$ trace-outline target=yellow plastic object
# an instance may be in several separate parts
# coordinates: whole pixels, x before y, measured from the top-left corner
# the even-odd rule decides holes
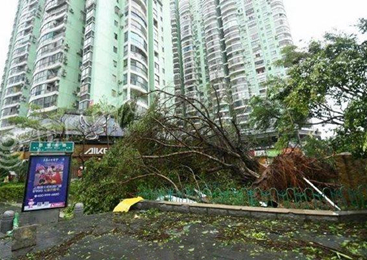
[[[118,204],[114,209],[113,211],[114,213],[121,212],[128,212],[130,208],[130,207],[139,202],[143,200],[145,200],[141,197],[136,197],[138,198],[125,199]]]

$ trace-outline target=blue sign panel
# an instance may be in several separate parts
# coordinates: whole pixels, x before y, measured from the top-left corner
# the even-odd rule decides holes
[[[32,211],[48,209],[65,208],[67,205],[67,200],[71,159],[71,157],[66,155],[52,155],[48,156],[31,156],[30,159],[25,193],[22,210],[25,211]]]

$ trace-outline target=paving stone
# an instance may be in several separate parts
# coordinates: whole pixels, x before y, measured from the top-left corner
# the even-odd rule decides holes
[[[228,210],[228,214],[231,216],[240,217],[247,217],[251,216],[251,212],[240,210]]]
[[[208,215],[213,216],[219,216],[217,215],[223,216],[228,215],[228,211],[225,209],[219,209],[213,208],[209,208],[208,211]]]
[[[37,225],[33,225],[31,226],[27,226],[21,227],[17,229],[14,229],[13,234],[13,239],[12,248],[11,246],[12,251],[15,251],[35,246],[37,243]]]
[[[159,209],[162,211],[172,211],[173,210],[173,206],[172,205],[168,205],[162,204],[160,206],[159,204]]]
[[[198,207],[194,206],[190,206],[190,213],[197,214],[204,214],[204,215],[208,214],[208,212],[207,208]]]
[[[189,207],[188,205],[183,205],[181,206],[172,206],[172,210],[175,212],[184,213],[188,213],[190,212]]]

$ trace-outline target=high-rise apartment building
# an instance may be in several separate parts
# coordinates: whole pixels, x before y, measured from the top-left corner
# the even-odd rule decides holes
[[[250,111],[248,104],[249,99],[255,95],[266,96],[266,88],[263,83],[272,75],[285,76],[285,69],[274,65],[275,61],[281,59],[281,49],[292,42],[291,34],[282,0],[171,0],[171,15],[174,57],[174,74],[175,92],[198,98],[204,98],[209,104],[216,93],[220,98],[219,111],[224,118],[236,118],[238,123],[245,127]],[[212,107],[214,111],[218,110],[217,103],[213,102]],[[190,113],[190,108],[179,108],[186,109],[186,113]]]
[[[9,122],[9,118],[29,115],[29,107],[40,109],[46,112],[62,108],[68,108],[82,111],[92,105],[105,100],[109,103],[118,106],[133,98],[141,109],[146,109],[152,101],[144,94],[152,90],[172,86],[173,77],[171,31],[168,25],[170,14],[169,5],[165,5],[159,0],[19,0],[18,11],[16,17],[0,94],[0,130],[7,130],[13,127]]]
[[[123,101],[134,99],[139,106],[146,109],[150,103],[148,96],[142,94],[172,84],[172,63],[171,59],[172,54],[170,28],[164,18],[169,16],[169,8],[165,8],[161,1],[153,0],[140,0],[122,1],[88,0],[86,4],[86,22],[84,36],[82,71],[80,93],[80,108],[85,109],[91,104],[97,103],[105,97],[109,98],[108,102],[118,106]]]
[[[31,0],[27,1],[19,1],[16,17],[14,21],[12,36],[10,42],[9,48],[0,90],[0,118],[1,122],[0,129],[9,129],[11,126],[8,121],[11,117],[19,115],[26,115],[28,110],[28,103],[37,50],[37,41],[39,38],[44,5],[44,0]]]

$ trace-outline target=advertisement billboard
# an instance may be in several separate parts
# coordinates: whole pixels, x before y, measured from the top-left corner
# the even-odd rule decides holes
[[[31,156],[29,162],[29,166],[25,194],[23,202],[22,211],[32,211],[50,209],[65,208],[67,205],[67,200],[69,181],[71,159],[71,155],[45,155],[43,156]]]

